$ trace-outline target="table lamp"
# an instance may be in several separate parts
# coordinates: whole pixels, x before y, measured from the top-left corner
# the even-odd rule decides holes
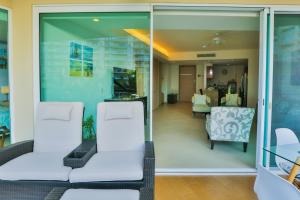
[[[2,86],[0,90],[1,93],[5,95],[6,95],[6,101],[8,101],[9,87],[10,86]]]

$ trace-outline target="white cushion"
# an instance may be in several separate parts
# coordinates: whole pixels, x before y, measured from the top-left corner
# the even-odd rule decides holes
[[[48,180],[67,181],[70,173],[72,169],[63,165],[63,159],[66,154],[58,153],[27,153],[12,160],[1,166],[0,167],[0,179],[5,180]]]
[[[34,152],[63,152],[68,153],[81,144],[82,138],[82,128],[83,108],[83,104],[75,102],[41,102],[38,106],[34,132]],[[56,115],[59,109],[63,109],[65,114],[71,109],[70,117],[70,121],[56,120],[45,120],[45,112],[48,111],[47,117],[50,117],[50,115]],[[53,113],[49,113],[49,110],[52,110],[55,106]],[[62,118],[64,116],[59,116]]]
[[[144,133],[144,111],[142,102],[104,102],[98,104],[97,117],[97,142],[98,152],[105,151],[144,151],[145,136]],[[107,112],[114,110],[112,115],[116,116],[118,109],[122,115],[127,112],[128,113],[131,108],[132,112],[132,118],[121,119],[107,120],[105,118]],[[118,108],[115,111],[112,107]]]
[[[129,119],[133,117],[133,105],[127,106],[123,106],[123,104],[108,104],[106,105],[105,114],[105,120],[120,119]]]
[[[47,105],[49,106],[42,107],[40,111],[41,113],[41,119],[46,120],[58,120],[69,121],[71,117],[72,105]]]
[[[81,200],[85,199],[92,200],[139,200],[139,191],[135,190],[125,190],[115,189],[111,190],[95,189],[70,189],[65,192],[61,198],[61,200]]]
[[[143,177],[143,164],[144,152],[135,152],[125,151],[123,152],[105,152],[97,153],[90,159],[86,165],[82,168],[73,169],[71,173],[69,178],[71,183],[78,182],[84,182],[107,181],[120,181],[141,180]]]
[[[194,104],[203,104],[201,105],[206,104],[206,95],[194,94],[195,99],[194,100]]]

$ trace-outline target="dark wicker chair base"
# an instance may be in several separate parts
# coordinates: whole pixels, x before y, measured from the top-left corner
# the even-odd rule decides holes
[[[137,181],[127,181],[97,182],[77,183],[73,183],[61,181],[8,181],[0,180],[0,200],[39,200],[44,198],[54,187],[77,188],[102,189],[134,189],[138,190],[141,188],[149,188],[150,191],[153,191],[154,185],[155,162],[153,142],[146,142],[145,145],[144,172],[143,180]],[[26,153],[33,152],[33,141],[26,141],[11,145],[6,148],[0,149],[0,166],[13,159]]]

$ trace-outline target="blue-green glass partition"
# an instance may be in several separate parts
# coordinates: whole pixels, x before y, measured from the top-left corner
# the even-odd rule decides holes
[[[273,83],[272,110],[271,133],[271,145],[276,145],[276,141],[275,128],[291,128],[296,134],[300,140],[300,63],[300,15],[288,14],[289,15],[281,14],[275,14],[274,23],[274,51],[273,74]],[[274,160],[274,156],[271,156],[271,166],[276,166]]]
[[[96,122],[96,107],[97,103],[107,100],[125,99],[125,100],[138,97],[144,97],[147,110],[146,123],[146,138],[149,138],[149,105],[150,101],[149,97],[150,85],[150,55],[149,36],[150,20],[149,13],[52,13],[50,14],[40,14],[40,97],[41,101],[80,101],[85,103],[85,120],[92,118]],[[91,137],[87,128],[85,129],[84,138]]]
[[[0,10],[0,127],[4,126],[10,130],[11,129],[10,124],[10,119],[9,98],[9,74],[8,67],[9,69],[8,62],[8,14],[7,10],[1,9]],[[3,145],[7,145],[10,143],[10,139],[9,134],[6,134],[4,138],[2,134],[0,134],[0,149]]]

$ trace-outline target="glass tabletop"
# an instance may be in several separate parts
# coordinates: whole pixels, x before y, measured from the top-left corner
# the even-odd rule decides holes
[[[300,166],[300,144],[298,143],[296,144],[291,144],[275,146],[271,146],[270,148],[264,148],[264,149],[272,154],[288,161],[299,166]]]

